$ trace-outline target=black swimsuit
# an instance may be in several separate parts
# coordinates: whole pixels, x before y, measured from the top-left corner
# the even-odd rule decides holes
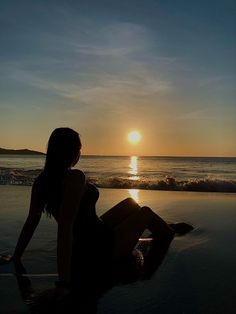
[[[87,283],[106,275],[107,275],[111,267],[112,260],[113,240],[113,232],[97,215],[95,206],[99,196],[99,190],[93,185],[88,183],[87,189],[82,198],[76,219],[74,224],[73,233],[73,242],[72,265],[72,280],[77,282],[82,280],[85,285],[85,280]]]

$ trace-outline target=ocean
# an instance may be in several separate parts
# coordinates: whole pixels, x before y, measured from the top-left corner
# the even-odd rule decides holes
[[[80,169],[84,171],[89,181],[102,188],[114,188],[154,190],[185,191],[214,192],[230,192],[236,193],[236,157],[148,157],[126,156],[82,156],[75,168]],[[39,155],[0,155],[0,185],[23,185],[27,186],[32,185],[33,181],[43,168],[45,160],[45,156]]]
[[[132,197],[142,206],[148,206],[168,222],[187,222],[194,226],[194,230],[185,236],[174,239],[168,251],[165,261],[151,279],[131,284],[117,286],[110,290],[99,300],[97,314],[119,313],[174,313],[235,313],[235,268],[236,258],[235,239],[236,169],[236,158],[142,157],[118,157],[82,156],[77,166],[86,173],[87,177],[99,187],[100,196],[96,206],[98,217],[126,197]],[[0,313],[30,313],[29,305],[32,300],[32,295],[37,297],[42,291],[54,288],[54,282],[57,277],[57,222],[43,214],[41,220],[23,256],[22,263],[27,275],[21,277],[16,275],[13,262],[0,266],[0,290],[1,300]],[[23,225],[28,214],[30,201],[30,185],[43,168],[45,156],[0,155],[0,228],[1,232],[0,243],[0,255],[12,255]]]

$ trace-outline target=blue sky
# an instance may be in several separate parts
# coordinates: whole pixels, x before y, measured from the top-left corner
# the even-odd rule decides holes
[[[1,41],[0,60],[1,75],[0,80],[0,147],[19,148],[25,147],[45,151],[47,139],[53,129],[60,126],[69,126],[80,132],[83,143],[83,154],[109,154],[225,156],[236,156],[236,93],[235,88],[236,84],[236,5],[234,1],[181,1],[148,0],[142,1],[12,1],[0,1],[0,37]],[[138,146],[132,147],[127,140],[127,133],[134,129],[139,130],[142,135],[142,140]]]

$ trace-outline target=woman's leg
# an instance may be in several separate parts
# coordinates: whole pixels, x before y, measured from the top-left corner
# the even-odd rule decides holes
[[[114,259],[121,259],[129,255],[137,243],[140,237],[145,229],[149,229],[153,234],[153,235],[160,246],[165,246],[165,247],[169,245],[174,236],[175,232],[165,221],[156,214],[148,207],[144,207],[130,215],[124,220],[114,228]]]
[[[141,208],[132,198],[127,198],[116,205],[106,212],[100,217],[107,225],[113,229],[118,225],[120,224],[130,216],[138,212]]]
[[[103,214],[100,218],[109,226],[114,230],[115,238],[115,243],[114,254],[118,257],[127,256],[132,250],[134,248],[145,229],[149,229],[152,233],[159,245],[164,245],[165,241],[170,242],[175,234],[184,234],[190,231],[194,228],[189,225],[184,223],[174,224],[168,224],[149,208],[147,207],[141,207],[131,198],[127,198],[119,203]]]

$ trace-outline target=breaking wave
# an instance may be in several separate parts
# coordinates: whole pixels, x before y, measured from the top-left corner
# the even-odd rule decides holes
[[[227,180],[212,178],[194,178],[183,180],[178,180],[173,177],[167,177],[155,179],[146,177],[144,178],[135,179],[128,177],[107,176],[103,175],[97,176],[89,175],[88,173],[88,178],[90,182],[102,188],[112,188],[133,189],[156,190],[179,191],[186,191],[209,192],[219,192],[236,193],[236,180]],[[28,170],[22,169],[18,169],[6,168],[0,167],[0,185],[12,185],[31,186],[34,180],[39,174],[41,171],[41,169]]]
[[[23,169],[17,169],[0,167],[0,185],[15,185],[30,186],[32,185],[34,180],[39,174],[42,170],[40,169],[27,170]]]
[[[150,181],[146,179],[134,181],[135,180],[128,179],[110,178],[104,181],[96,180],[89,180],[99,187],[104,188],[115,188],[134,189],[155,190],[178,191],[185,191],[208,192],[225,192],[236,193],[236,181],[228,181],[216,179],[193,179],[178,181],[174,178],[170,177],[165,178],[154,181]]]

